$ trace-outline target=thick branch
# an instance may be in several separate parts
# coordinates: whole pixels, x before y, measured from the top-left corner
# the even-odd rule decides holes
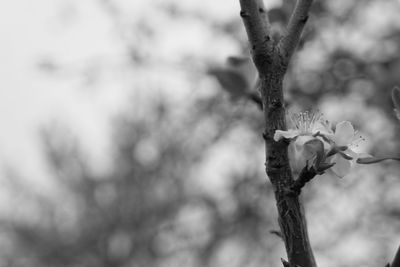
[[[280,69],[273,65],[270,69],[270,75],[263,77],[261,87],[264,110],[265,121],[266,169],[267,174],[273,186],[278,210],[278,219],[281,231],[284,241],[289,261],[292,266],[311,267],[315,267],[316,265],[308,236],[305,214],[297,194],[291,194],[290,190],[294,183],[289,164],[287,152],[287,143],[283,140],[275,142],[272,137],[276,129],[285,129],[285,111],[282,102],[283,98],[282,89],[282,83],[283,77]]]
[[[279,215],[278,219],[285,244],[286,249],[291,266],[312,267],[316,266],[314,258],[309,241],[308,236],[304,212],[301,204],[297,195],[288,193],[294,182],[290,169],[287,151],[287,147],[288,143],[283,140],[278,142],[273,141],[273,137],[276,130],[286,130],[285,112],[282,87],[283,79],[289,58],[280,52],[278,47],[275,46],[269,35],[270,33],[267,15],[262,0],[240,0],[241,10],[240,14],[243,20],[252,50],[252,57],[258,71],[260,80],[260,88],[262,99],[265,122],[266,170],[268,176],[273,186]],[[295,25],[297,20],[302,18],[301,14],[304,7],[301,3],[310,1],[301,1],[296,8],[289,27],[291,33],[290,37],[295,39],[296,36],[300,36],[303,25],[300,29]],[[293,45],[292,54],[297,43],[291,41],[287,43]],[[308,6],[306,10],[308,13]]]
[[[294,52],[298,44],[303,30],[306,23],[308,19],[308,14],[313,1],[314,0],[297,0],[296,6],[288,23],[286,31],[284,35],[278,45],[281,53],[285,59],[285,63],[288,64],[292,55]]]

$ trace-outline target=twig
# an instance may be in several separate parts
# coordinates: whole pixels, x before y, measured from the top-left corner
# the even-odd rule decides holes
[[[301,190],[305,185],[305,184],[311,180],[318,174],[314,169],[314,168],[309,169],[307,168],[309,167],[305,166],[300,173],[298,177],[290,188],[290,190],[294,192],[298,195],[300,194]]]
[[[277,236],[278,237],[282,240],[284,240],[284,239],[281,232],[277,230],[270,230],[269,232],[272,234]]]
[[[280,41],[278,45],[283,56],[286,64],[288,64],[292,55],[294,52],[300,40],[301,35],[309,16],[308,14],[313,1],[314,0],[297,0],[297,2],[294,10],[287,26],[286,32]]]

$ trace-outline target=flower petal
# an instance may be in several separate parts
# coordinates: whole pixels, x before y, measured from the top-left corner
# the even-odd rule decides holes
[[[333,134],[333,133],[330,127],[327,123],[317,122],[313,125],[312,132],[314,134],[318,132],[324,135],[329,135]]]
[[[299,130],[296,130],[290,129],[286,131],[278,130],[276,130],[274,136],[274,140],[277,141],[281,140],[282,138],[291,139],[295,138],[296,137],[300,134]]]
[[[304,147],[296,147],[294,143],[289,144],[289,159],[291,168],[293,172],[298,173],[306,166],[308,161],[312,158],[313,155],[310,155],[309,152],[304,149]]]
[[[336,145],[341,146],[349,145],[353,140],[355,133],[354,129],[351,123],[347,121],[342,121],[336,125],[335,135],[335,139]]]
[[[311,136],[307,136],[301,135],[296,138],[295,141],[290,143],[289,148],[289,157],[291,169],[295,172],[300,172],[309,162],[311,165],[311,160],[316,156],[317,152],[312,145],[307,143],[314,140],[317,142],[322,142],[319,140]]]
[[[332,166],[331,169],[334,173],[337,176],[341,178],[348,174],[349,173],[351,168],[351,164],[349,160],[344,159],[344,158],[337,154],[333,156],[332,161],[333,162],[335,162],[335,165]]]

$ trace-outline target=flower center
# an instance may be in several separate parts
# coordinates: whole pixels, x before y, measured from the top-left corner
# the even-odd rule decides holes
[[[313,134],[313,130],[316,128],[317,124],[324,124],[323,120],[322,119],[322,114],[318,112],[317,113],[305,111],[305,112],[296,113],[292,114],[291,118],[291,122],[296,129],[300,131],[300,134]]]

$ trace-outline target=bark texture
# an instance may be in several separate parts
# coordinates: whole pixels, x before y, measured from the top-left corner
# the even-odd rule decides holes
[[[288,257],[289,262],[291,266],[316,267],[315,261],[308,237],[305,215],[297,194],[291,193],[289,189],[294,183],[289,164],[287,149],[288,143],[283,140],[278,142],[273,141],[274,134],[277,129],[286,130],[285,112],[282,85],[284,76],[291,57],[299,41],[303,29],[308,17],[308,12],[313,0],[298,0],[286,31],[278,44],[274,44],[270,34],[270,27],[267,14],[262,0],[240,0],[241,10],[240,15],[243,20],[251,47],[252,57],[258,71],[261,82],[260,88],[264,110],[265,125],[266,172],[274,188],[279,218],[278,218]]]

